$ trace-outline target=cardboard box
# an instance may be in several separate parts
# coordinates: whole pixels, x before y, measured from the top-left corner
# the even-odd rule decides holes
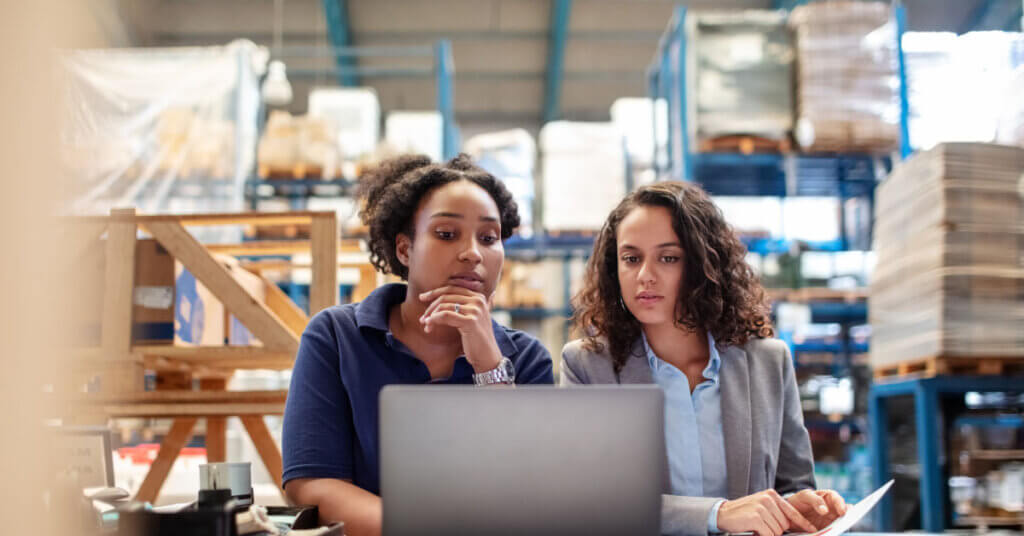
[[[174,340],[175,284],[174,259],[155,239],[145,239],[136,241],[136,256],[135,279],[133,295],[133,319],[132,338],[134,344],[171,344]]]
[[[236,262],[228,268],[236,280],[254,296],[261,304],[266,302],[266,282],[263,278],[248,271],[238,266]],[[234,316],[229,314],[228,331],[228,344],[240,346],[259,345],[263,344]]]
[[[174,340],[175,344],[207,345],[223,345],[225,341],[225,310],[223,304],[179,262],[175,262],[175,295]]]
[[[173,343],[174,319],[174,259],[154,240],[137,240],[134,277],[132,343],[145,345],[168,344]],[[77,346],[96,347],[101,344],[101,326],[105,296],[106,242],[97,237],[93,246],[83,249],[83,255],[74,266],[78,273],[71,275],[82,284],[75,294],[69,298],[70,306],[76,313],[73,317],[82,321],[72,330],[71,343]]]
[[[184,267],[177,262],[175,330],[175,342],[199,345],[221,345],[225,344],[242,346],[259,345],[260,341],[233,315],[228,312],[222,303]],[[266,283],[264,279],[241,267],[237,259],[224,255],[215,255],[218,260],[240,284],[250,292],[258,302],[266,302]]]

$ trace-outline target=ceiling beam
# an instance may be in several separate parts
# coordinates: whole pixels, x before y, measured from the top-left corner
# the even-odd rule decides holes
[[[350,47],[352,43],[347,0],[323,0],[323,4],[328,36],[332,46],[336,49]],[[358,76],[354,73],[355,61],[353,57],[338,54],[336,58],[338,82],[341,86],[353,87],[359,85]]]
[[[543,117],[545,122],[556,120],[560,114],[561,89],[564,72],[564,60],[571,8],[571,0],[552,0],[545,87]]]
[[[988,30],[1019,30],[1021,7],[1021,0],[982,0],[970,14],[961,26],[958,33],[963,34],[971,31]]]
[[[383,43],[392,44],[412,42],[432,43],[441,38],[449,39],[454,42],[463,41],[508,41],[546,39],[550,33],[541,31],[479,31],[475,30],[427,31],[361,31],[356,29],[350,35],[351,41],[363,43]],[[269,32],[197,32],[161,31],[153,35],[155,42],[191,44],[196,42],[222,44],[243,37],[258,43],[270,43],[274,36]],[[568,32],[566,40],[603,42],[608,41],[637,42],[657,42],[663,30],[584,30]],[[323,31],[292,31],[285,31],[284,36],[289,43],[317,42],[323,39]]]
[[[1002,29],[1007,32],[1024,32],[1024,0],[1021,0],[1020,4],[1019,4],[1011,15]]]

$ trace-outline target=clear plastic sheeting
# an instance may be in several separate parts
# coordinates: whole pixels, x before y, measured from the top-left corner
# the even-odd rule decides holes
[[[667,166],[668,115],[667,101],[663,99],[653,100],[649,98],[623,97],[615,100],[610,108],[610,114],[612,122],[626,140],[626,150],[634,170],[655,167],[663,168]]]
[[[900,114],[898,60],[896,45],[896,31],[889,4],[877,2],[833,1],[801,5],[791,12],[789,23],[795,32],[797,59],[796,93],[798,118],[795,133],[796,140],[805,150],[816,152],[853,152],[886,153],[896,150],[900,142]]]
[[[187,213],[242,210],[243,206],[243,183],[253,170],[260,102],[258,80],[264,71],[268,56],[266,50],[248,41],[236,41],[226,46],[150,49],[73,50],[63,55],[61,75],[66,77],[62,106],[65,111],[59,150],[65,180],[73,200],[67,211],[73,214],[105,214],[112,208],[133,207],[144,213]]]
[[[1017,68],[1010,81],[1005,92],[1006,109],[1000,122],[997,134],[997,142],[1024,147],[1024,64]]]
[[[782,139],[788,136],[793,124],[792,101],[792,71],[794,56],[792,37],[786,26],[785,11],[748,11],[734,13],[712,13],[695,15],[687,18],[689,79],[690,93],[696,95],[693,104],[696,120],[691,123],[697,141],[712,137],[741,134],[755,135],[773,139]]]
[[[912,32],[904,34],[902,43],[906,60],[910,115],[909,119],[910,141],[915,149],[927,150],[942,142],[994,142],[1020,144],[1024,118],[1024,75],[1013,73],[1024,64],[1024,34],[1000,32],[974,32],[962,35],[934,32]]]
[[[525,129],[513,129],[474,136],[465,142],[464,149],[476,163],[504,182],[516,201],[521,222],[518,232],[519,236],[530,237],[533,233],[533,214],[535,195],[535,174],[536,144],[533,137]]]

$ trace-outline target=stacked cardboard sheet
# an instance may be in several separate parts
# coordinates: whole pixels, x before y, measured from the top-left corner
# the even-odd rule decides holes
[[[878,189],[874,240],[879,259],[871,286],[870,319],[873,329],[870,360],[875,368],[929,357],[1024,357],[1024,153],[1024,149],[991,144],[958,143],[939,145],[902,163]]]
[[[851,1],[826,1],[804,5],[792,10],[789,22],[795,33],[797,68],[796,84],[797,120],[795,136],[802,148],[814,152],[855,152],[886,153],[898,149],[900,136],[900,118],[898,67],[895,28],[891,21],[891,9],[886,3]]]

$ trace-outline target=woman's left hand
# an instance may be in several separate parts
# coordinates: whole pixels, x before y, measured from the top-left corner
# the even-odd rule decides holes
[[[467,360],[477,373],[489,371],[497,367],[502,357],[494,336],[488,301],[484,295],[462,287],[449,285],[419,294],[420,300],[430,304],[420,319],[425,331],[429,333],[435,326],[448,326],[456,328],[461,335],[463,350]]]
[[[830,490],[803,490],[790,496],[786,500],[819,530],[824,529],[839,517],[845,514],[848,508],[844,500],[837,492]]]

